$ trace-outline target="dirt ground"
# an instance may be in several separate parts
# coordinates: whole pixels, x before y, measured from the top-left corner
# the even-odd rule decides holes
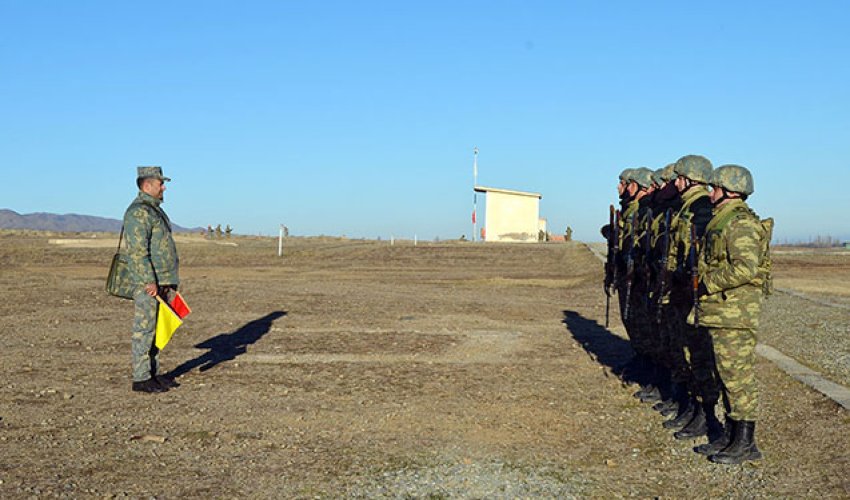
[[[453,242],[420,244],[316,239],[290,239],[281,259],[273,239],[235,238],[233,247],[185,237],[180,241],[182,290],[194,311],[160,358],[183,386],[159,396],[130,392],[130,302],[105,296],[102,287],[112,248],[47,244],[52,234],[0,232],[0,336],[0,497],[264,497],[269,498],[370,496],[368,487],[400,471],[431,470],[444,464],[499,464],[506,470],[537,474],[580,497],[745,498],[849,497],[850,489],[850,413],[761,359],[757,368],[762,395],[759,441],[766,459],[741,466],[716,466],[690,450],[697,442],[677,442],[661,425],[663,418],[635,399],[614,372],[632,356],[612,300],[611,328],[605,329],[601,263],[581,243],[492,245]],[[789,256],[777,258],[777,282],[790,287],[812,279],[844,291],[840,278],[850,276],[850,257]],[[786,297],[794,307],[806,308],[806,300]]]

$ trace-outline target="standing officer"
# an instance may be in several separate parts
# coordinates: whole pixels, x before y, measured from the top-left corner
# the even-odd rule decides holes
[[[136,287],[133,298],[135,306],[132,340],[133,391],[152,393],[164,392],[179,384],[158,374],[158,350],[154,344],[155,331],[158,307],[157,296],[167,301],[171,293],[176,290],[179,283],[178,269],[179,261],[173,237],[170,220],[160,206],[164,199],[165,183],[169,178],[163,176],[161,166],[140,166],[137,170],[138,195],[126,210],[124,217],[124,230],[127,246],[131,279]]]
[[[710,181],[712,187],[711,200],[715,207],[713,217],[706,228],[705,245],[700,256],[700,307],[695,307],[687,320],[693,325],[697,319],[700,326],[707,327],[712,339],[727,412],[723,435],[697,450],[708,455],[714,463],[735,464],[762,458],[754,439],[758,392],[754,371],[756,335],[764,292],[769,285],[769,242],[772,230],[772,218],[762,222],[744,201],[755,191],[751,174],[745,167],[737,165],[724,165],[714,171]]]

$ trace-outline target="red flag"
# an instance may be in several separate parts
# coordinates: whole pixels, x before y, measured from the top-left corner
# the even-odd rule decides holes
[[[476,213],[474,210],[472,213],[472,223],[475,224],[476,222]]]
[[[191,310],[179,292],[176,292],[169,305],[181,320],[183,319],[191,313]]]

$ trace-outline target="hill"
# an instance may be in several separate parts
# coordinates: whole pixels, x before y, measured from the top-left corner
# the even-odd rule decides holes
[[[40,230],[64,232],[119,232],[122,226],[122,221],[115,219],[87,215],[42,213],[20,214],[10,209],[0,209],[0,229],[19,229]],[[200,232],[203,228],[187,228],[173,224],[174,232]]]

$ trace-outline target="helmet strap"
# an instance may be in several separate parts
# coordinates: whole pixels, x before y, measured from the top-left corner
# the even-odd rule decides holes
[[[729,195],[730,192],[724,187],[720,186],[718,187],[721,189],[722,195],[721,197],[717,199],[714,205],[718,205],[724,202],[725,200],[732,199]]]

